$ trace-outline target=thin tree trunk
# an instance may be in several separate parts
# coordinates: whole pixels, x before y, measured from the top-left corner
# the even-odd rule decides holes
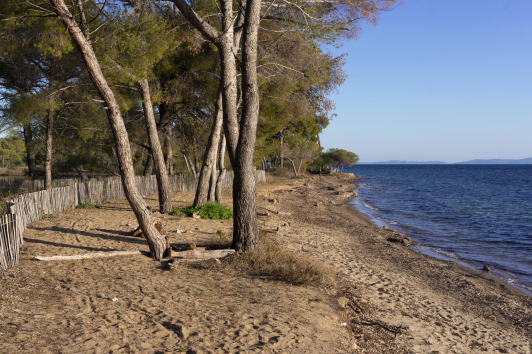
[[[300,173],[300,170],[302,163],[303,160],[301,158],[300,160],[297,171],[297,177]]]
[[[187,158],[185,154],[183,154],[184,160],[185,160],[188,172],[191,173],[191,170],[190,165]]]
[[[137,82],[139,89],[142,98],[150,145],[151,154],[154,160],[157,182],[158,186],[159,206],[160,213],[165,214],[172,212],[172,206],[170,194],[170,188],[168,179],[168,175],[165,164],[154,115],[148,80],[145,77]]]
[[[250,251],[259,246],[258,227],[256,213],[256,185],[253,164],[253,156],[256,138],[256,132],[259,110],[259,94],[257,78],[257,46],[261,0],[247,0],[245,11],[242,56],[242,91],[243,99],[238,146],[236,152],[237,158],[234,165],[233,201],[234,205],[234,227],[232,248],[239,252]]]
[[[152,175],[152,173],[154,165],[154,160],[152,156],[151,151],[148,151],[147,159],[146,162],[143,173],[144,176],[148,176]]]
[[[204,205],[207,199],[212,172],[216,165],[216,156],[218,148],[223,120],[222,98],[221,89],[216,100],[214,117],[210,135],[207,144],[204,156],[203,164],[200,173],[196,190],[193,206],[198,207]]]
[[[171,129],[169,133],[166,136],[165,144],[166,148],[166,152],[165,161],[167,172],[169,176],[174,174],[173,167],[173,151],[171,141]]]
[[[219,204],[222,204],[222,187],[224,179],[226,174],[225,161],[226,141],[225,134],[222,134],[221,141],[221,146],[219,156],[219,173],[216,184],[215,199]]]
[[[68,31],[75,43],[82,57],[91,78],[101,98],[107,106],[106,110],[115,141],[116,151],[118,156],[119,168],[124,189],[124,193],[130,204],[136,216],[143,233],[147,240],[150,250],[151,256],[156,259],[161,259],[164,255],[166,248],[166,242],[165,237],[158,232],[152,220],[152,215],[136,186],[133,164],[128,136],[118,103],[103,74],[91,45],[81,31],[74,18],[65,4],[63,0],[50,0],[55,12]]]
[[[292,159],[288,158],[286,158],[290,161],[293,168],[293,171],[296,178],[298,175],[295,165],[294,161]]]
[[[82,181],[83,182],[89,181],[86,173],[82,170],[81,166],[76,166],[75,168]]]
[[[25,142],[28,171],[28,175],[32,181],[35,177],[36,165],[36,161],[34,147],[32,140],[33,140],[31,126],[29,122],[23,125],[24,140]]]
[[[53,136],[53,114],[51,106],[48,112],[46,134],[46,146],[44,166],[45,173],[45,177],[44,188],[47,190],[52,188],[52,170],[51,172],[52,164],[52,158]]]
[[[215,196],[217,177],[216,160],[216,156],[215,158],[215,162],[212,167],[212,171],[210,180],[209,189],[209,194],[208,201],[212,203],[213,202],[215,202]]]
[[[284,160],[283,151],[284,139],[284,135],[283,130],[281,130],[280,141],[280,165],[281,169],[284,168]]]
[[[174,105],[169,106],[166,102],[162,102],[159,106],[160,117],[160,121],[157,125],[157,129],[159,136],[164,136],[166,153],[165,156],[165,163],[168,175],[174,175],[173,166],[173,159],[172,136],[173,130],[172,123],[172,119],[175,112]]]

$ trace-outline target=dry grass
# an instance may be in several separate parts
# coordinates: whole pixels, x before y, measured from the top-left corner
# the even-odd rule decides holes
[[[221,262],[205,262],[199,266],[215,270],[234,271],[241,273],[245,273],[254,276],[261,276],[283,281],[296,285],[325,285],[332,284],[335,279],[335,274],[332,269],[324,265],[305,255],[290,251],[286,249],[276,241],[274,237],[264,231],[260,231],[260,246],[257,250],[236,255],[222,259]]]

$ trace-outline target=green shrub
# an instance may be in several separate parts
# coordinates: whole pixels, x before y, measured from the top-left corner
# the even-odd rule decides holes
[[[233,212],[227,207],[217,203],[206,203],[205,205],[199,208],[199,214],[201,218],[208,219],[233,219]]]
[[[181,218],[186,215],[182,210],[183,209],[179,209],[175,207],[173,207],[173,211],[171,213],[172,216],[177,216],[175,217]]]
[[[80,204],[77,206],[75,207],[78,209],[97,209],[98,207],[96,205],[87,203],[88,204]]]
[[[178,208],[174,207],[171,215],[177,216],[181,215],[192,216],[195,212],[199,212],[199,217],[206,219],[233,219],[233,212],[229,208],[217,203],[207,203],[201,207],[196,207]]]

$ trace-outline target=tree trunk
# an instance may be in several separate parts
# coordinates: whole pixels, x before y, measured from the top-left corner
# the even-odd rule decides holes
[[[256,132],[259,110],[259,95],[256,66],[257,56],[257,45],[261,0],[248,0],[245,10],[242,56],[242,91],[243,99],[239,138],[236,153],[237,158],[234,165],[233,203],[234,213],[234,227],[232,248],[239,252],[250,251],[259,246],[258,227],[256,213],[256,187],[253,162],[253,156],[256,138]]]
[[[24,140],[25,142],[28,171],[28,175],[32,181],[35,177],[36,165],[36,160],[35,155],[34,146],[32,142],[33,138],[32,135],[31,124],[28,122],[23,125]]]
[[[52,137],[53,129],[53,114],[51,106],[48,112],[46,134],[46,146],[44,166],[45,174],[44,189],[48,190],[52,188],[52,170],[51,172],[52,164],[52,158],[53,136]]]
[[[341,173],[343,173],[344,164],[343,166],[342,164]]]
[[[185,160],[188,172],[191,173],[190,165],[187,158],[185,154],[183,154],[184,160]]]
[[[300,173],[300,170],[302,163],[303,160],[301,158],[299,164],[297,171],[297,175],[301,174]]]
[[[226,172],[225,163],[225,159],[226,141],[225,134],[223,134],[221,138],[221,146],[219,156],[219,172],[216,184],[215,199],[219,204],[222,204],[222,188],[223,182],[225,178]]]
[[[174,174],[173,167],[173,151],[171,141],[171,129],[169,133],[169,134],[166,135],[165,141],[166,151],[165,162],[168,175],[170,176]]]
[[[283,130],[281,130],[280,134],[280,165],[281,169],[284,168],[284,158],[283,153],[284,137]]]
[[[222,99],[221,90],[220,90],[216,101],[214,117],[210,135],[207,144],[204,156],[203,164],[200,173],[196,190],[193,206],[198,207],[204,205],[207,199],[212,172],[216,165],[216,156],[218,148],[223,120]]]
[[[152,215],[136,186],[133,164],[128,136],[120,110],[118,103],[103,74],[91,45],[82,33],[74,18],[65,4],[63,0],[50,0],[55,12],[68,31],[75,43],[82,57],[89,74],[101,98],[107,106],[106,110],[115,141],[116,151],[118,156],[119,168],[124,189],[124,192],[136,216],[140,226],[147,240],[150,250],[151,256],[155,259],[161,259],[164,255],[166,247],[166,240],[156,229],[152,220]]]
[[[148,151],[148,154],[146,162],[143,173],[144,176],[148,176],[152,175],[152,173],[154,165],[154,161],[152,156],[151,151]]]
[[[215,195],[217,178],[216,159],[215,157],[215,162],[212,167],[209,189],[209,194],[208,201],[212,203],[215,202]]]
[[[298,175],[298,173],[296,169],[294,161],[292,159],[286,158],[290,161],[293,168],[293,171],[296,178]]]
[[[174,105],[169,106],[166,102],[162,102],[159,106],[160,120],[157,126],[157,129],[159,136],[164,136],[166,153],[165,156],[165,163],[168,175],[174,175],[173,166],[173,160],[172,137],[173,129],[172,124],[172,120],[175,113]]]
[[[88,180],[87,174],[82,170],[81,166],[76,166],[75,168],[82,181],[83,182],[87,182]]]
[[[170,188],[168,179],[168,175],[165,164],[154,115],[148,80],[145,77],[137,82],[142,99],[144,112],[146,120],[147,127],[150,145],[151,154],[154,162],[158,187],[159,203],[159,207],[160,213],[165,214],[172,212],[172,206],[170,194]]]

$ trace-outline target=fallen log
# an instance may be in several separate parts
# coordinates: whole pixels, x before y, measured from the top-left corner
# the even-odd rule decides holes
[[[135,255],[139,255],[143,254],[139,251],[111,251],[109,252],[105,252],[91,253],[79,255],[67,256],[52,256],[48,257],[44,256],[37,256],[33,257],[33,259],[41,261],[68,260],[79,260],[83,259],[102,258],[118,256]]]
[[[221,258],[226,256],[235,252],[236,251],[232,249],[212,250],[206,250],[205,247],[196,247],[195,249],[180,251],[171,250],[170,258],[176,258],[179,260],[203,260],[208,259]]]

